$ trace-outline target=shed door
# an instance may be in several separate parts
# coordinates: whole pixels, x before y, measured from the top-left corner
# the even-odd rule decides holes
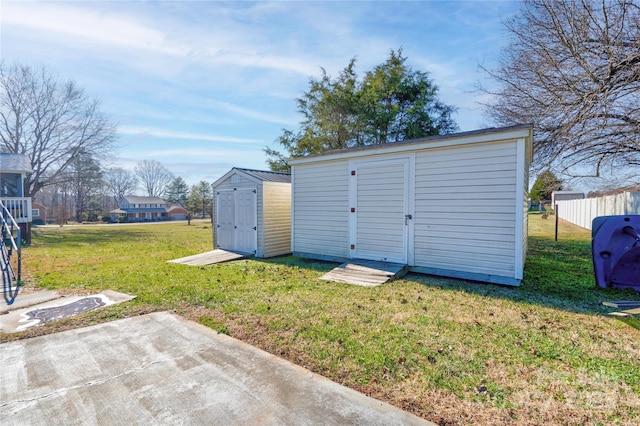
[[[248,253],[256,252],[257,246],[257,217],[256,194],[256,190],[243,190],[235,190],[235,208],[236,212],[235,231],[235,250]]]
[[[217,214],[217,244],[219,248],[227,250],[249,253],[255,253],[257,248],[257,215],[256,190],[252,189],[240,189],[236,190],[224,191],[217,192],[216,196]]]
[[[351,220],[351,225],[356,227],[351,233],[355,246],[352,252],[352,257],[401,263],[407,263],[408,253],[408,235],[411,218],[409,214],[409,158],[405,158],[354,163],[352,169],[355,173],[355,182],[351,186],[351,194],[352,206],[355,201],[355,220]]]
[[[217,225],[216,229],[217,235],[217,241],[218,247],[225,249],[234,250],[234,238],[235,233],[234,229],[235,223],[235,200],[234,191],[222,191],[217,193],[216,205],[217,207]]]

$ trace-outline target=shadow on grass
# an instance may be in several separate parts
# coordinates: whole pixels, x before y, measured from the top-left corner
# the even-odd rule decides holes
[[[640,293],[632,290],[623,291],[614,289],[606,289],[596,286],[593,271],[590,242],[578,240],[551,241],[547,238],[529,237],[528,257],[525,264],[524,279],[519,287],[514,287],[413,273],[406,275],[403,280],[445,290],[460,291],[486,297],[505,299],[521,303],[538,305],[577,313],[601,315],[617,310],[603,305],[602,301],[627,300],[640,300]],[[251,259],[254,261],[300,267],[324,274],[335,267],[340,263],[287,256],[266,259]]]
[[[291,267],[296,266],[300,268],[306,269],[318,272],[323,274],[331,270],[341,263],[320,260],[297,257],[290,255],[285,255],[271,258],[252,258],[251,261],[262,262],[272,264],[277,264]]]
[[[113,232],[106,232],[102,229],[78,228],[67,228],[61,227],[60,230],[44,232],[40,232],[37,228],[32,228],[32,240],[31,245],[50,245],[62,242],[69,245],[90,244],[111,243],[113,242],[122,243],[130,239],[143,238],[148,235],[145,231],[124,228],[112,229]]]
[[[427,286],[432,286],[444,289],[461,291],[482,296],[506,299],[522,303],[534,304],[577,313],[600,315],[615,311],[616,309],[602,305],[602,301],[627,300],[640,300],[640,293],[632,290],[623,291],[596,286],[593,271],[590,242],[576,240],[569,240],[557,242],[544,238],[530,236],[528,255],[525,265],[523,281],[519,287],[513,287],[451,279],[447,279],[415,274],[408,275],[405,280],[417,282]]]

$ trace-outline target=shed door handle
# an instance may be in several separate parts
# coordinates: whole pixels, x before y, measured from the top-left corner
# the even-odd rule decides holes
[[[406,216],[405,214],[405,225],[408,225],[408,221],[412,219],[412,215],[411,214],[407,214]]]

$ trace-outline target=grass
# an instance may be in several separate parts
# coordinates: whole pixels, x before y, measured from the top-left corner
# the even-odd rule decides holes
[[[612,310],[601,305],[602,300],[640,300],[640,294],[595,288],[590,257],[590,232],[562,222],[557,243],[553,241],[553,220],[543,220],[536,213],[530,216],[529,252],[522,287],[512,288],[415,274],[375,289],[320,281],[318,277],[336,265],[291,257],[242,261],[199,267],[169,264],[167,260],[210,250],[212,235],[209,224],[171,224],[136,226],[37,228],[32,246],[22,252],[27,283],[70,293],[85,293],[109,289],[138,295],[134,301],[111,306],[17,334],[0,334],[1,342],[167,309],[299,364],[331,379],[443,425],[486,424],[610,424],[631,425],[640,424],[640,331],[604,314]]]

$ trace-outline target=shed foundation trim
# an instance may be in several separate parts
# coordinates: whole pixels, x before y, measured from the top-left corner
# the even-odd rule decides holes
[[[408,271],[430,275],[440,276],[459,279],[504,285],[515,286],[520,286],[521,280],[510,277],[501,276],[484,274],[467,272],[436,268],[411,266]]]

